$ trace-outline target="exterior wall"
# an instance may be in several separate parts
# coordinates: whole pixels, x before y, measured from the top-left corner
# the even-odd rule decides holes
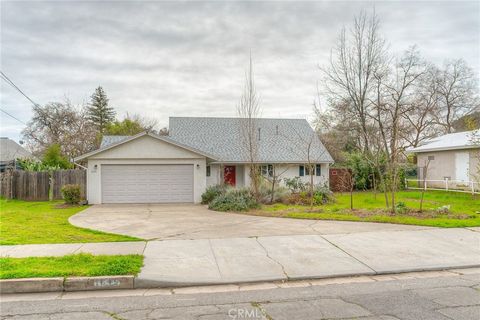
[[[102,201],[101,178],[102,165],[107,164],[190,164],[194,167],[194,203],[201,203],[201,194],[205,191],[206,185],[206,177],[205,173],[206,167],[206,158],[202,156],[160,140],[148,136],[144,136],[134,140],[97,154],[88,159],[87,182],[87,199],[90,204],[100,204]]]
[[[460,149],[458,150],[439,151],[420,153],[417,154],[417,167],[424,167],[429,156],[435,156],[434,160],[430,161],[426,179],[429,180],[444,180],[447,178],[450,180],[457,180],[456,173],[456,165],[455,161],[456,153],[461,152],[469,152],[469,175],[470,181],[474,181],[474,177],[478,164],[478,155],[479,149]],[[441,182],[436,183],[429,183],[429,186],[434,186],[443,187],[445,183]]]
[[[208,177],[206,177],[206,187],[216,185],[221,183],[222,179],[221,169],[221,165],[217,164],[206,164],[210,166],[210,176]]]
[[[480,147],[479,149],[475,149],[470,151],[470,159],[469,174],[471,178],[472,181],[480,183],[480,171],[479,173],[480,167]],[[480,187],[479,185],[476,186]]]
[[[286,178],[290,178],[299,177],[299,164],[276,164],[276,174],[278,175],[282,185],[284,184],[283,179]],[[238,164],[236,168],[236,175],[237,187],[249,186],[251,180],[249,174],[250,170],[250,166],[247,164]],[[314,176],[314,184],[324,184],[329,185],[329,163],[321,163],[321,176]],[[207,185],[217,184],[222,182],[221,175],[217,175],[213,179],[214,166],[218,166],[218,168],[214,169],[220,171],[220,165],[214,164],[216,165],[211,165],[211,179],[209,179]],[[310,176],[304,176],[300,177],[303,182],[308,183],[310,182]]]

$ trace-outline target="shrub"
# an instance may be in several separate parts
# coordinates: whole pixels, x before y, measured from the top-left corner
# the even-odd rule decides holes
[[[220,211],[247,211],[254,208],[260,207],[254,197],[248,189],[229,189],[224,193],[217,196],[211,201],[209,205],[209,209]]]
[[[444,205],[439,207],[435,209],[435,211],[440,214],[446,214],[450,213],[450,205]]]
[[[316,186],[314,190],[314,191],[313,199],[314,205],[321,205],[323,204],[335,202],[335,200],[333,192],[326,186]]]
[[[284,182],[287,188],[293,193],[298,193],[306,190],[307,188],[307,184],[302,181],[301,181],[299,177],[296,177],[292,178],[284,178]]]
[[[395,205],[395,212],[402,214],[407,213],[408,209],[407,205],[403,202],[397,202]]]
[[[81,193],[80,189],[80,185],[74,184],[68,184],[63,186],[61,190],[63,198],[67,204],[78,204],[80,201],[80,193]]]
[[[207,187],[206,191],[202,194],[202,204],[210,204],[214,199],[215,198],[225,193],[227,188],[225,185],[215,185]]]
[[[273,192],[273,198],[272,195],[272,187],[271,182],[265,183],[265,181],[259,185],[259,195],[258,200],[262,203],[266,204],[282,202],[284,201],[282,200],[290,194],[290,190],[283,186],[279,185],[280,181],[277,181]]]

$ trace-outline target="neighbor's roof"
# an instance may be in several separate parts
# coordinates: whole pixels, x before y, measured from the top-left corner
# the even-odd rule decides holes
[[[420,146],[416,148],[407,149],[407,152],[416,153],[435,151],[475,148],[479,146],[474,143],[474,137],[480,138],[480,130],[476,130],[472,131],[462,132],[448,134],[427,140]]]
[[[258,144],[258,151],[255,161],[265,163],[302,163],[310,161],[315,162],[333,162],[333,159],[319,139],[317,135],[305,119],[276,119],[258,118],[254,119],[256,140]],[[170,139],[214,155],[222,162],[249,162],[248,150],[245,146],[245,140],[241,123],[245,123],[246,119],[236,118],[190,117],[170,117],[169,126]]]
[[[33,158],[32,154],[26,150],[20,145],[13,140],[6,137],[0,137],[0,162],[6,162],[11,161],[20,158]]]
[[[131,137],[129,136],[122,136],[118,135],[120,136],[103,136],[102,139],[101,143],[100,148],[103,148],[109,145],[111,145],[127,139]]]

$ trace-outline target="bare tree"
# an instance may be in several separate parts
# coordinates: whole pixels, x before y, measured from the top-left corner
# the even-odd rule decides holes
[[[375,111],[373,117],[376,122],[383,146],[383,151],[387,158],[387,168],[390,184],[392,210],[395,210],[395,197],[398,181],[398,168],[401,154],[405,147],[403,143],[406,128],[404,122],[405,115],[414,109],[415,86],[420,77],[426,72],[426,65],[420,57],[418,52],[415,47],[411,47],[392,68],[391,70],[385,70],[375,75],[377,81],[376,88],[376,92],[377,96],[373,103]]]
[[[53,102],[43,106],[35,106],[33,109],[33,116],[27,127],[22,132],[23,138],[25,139],[29,148],[35,155],[41,155],[51,144],[60,144],[62,153],[72,158],[92,150],[96,148],[96,140],[98,132],[96,128],[88,119],[85,106],[73,106],[67,98],[64,102]]]
[[[242,96],[237,107],[237,113],[239,120],[241,134],[242,144],[247,154],[249,166],[249,173],[252,191],[258,200],[259,194],[259,176],[258,155],[259,139],[261,139],[261,128],[259,128],[257,122],[261,111],[258,97],[254,81],[254,76],[252,58],[250,54],[249,64],[249,68],[245,76],[245,82]]]
[[[311,129],[307,131],[291,127],[294,136],[284,135],[284,138],[289,141],[288,145],[297,156],[304,161],[304,175],[309,176],[308,191],[310,199],[310,206],[313,207],[314,203],[316,165],[322,162],[322,159],[327,152],[325,148],[322,148],[321,142],[316,132]]]
[[[374,85],[375,80],[374,76],[385,61],[386,48],[385,41],[379,34],[379,20],[374,12],[369,17],[363,10],[354,20],[354,27],[347,33],[345,26],[341,32],[337,44],[331,54],[329,67],[321,68],[325,78],[325,85],[331,104],[339,106],[347,106],[347,110],[351,115],[357,124],[360,137],[365,151],[370,149],[369,143],[368,116],[370,104],[369,99],[369,95]]]
[[[404,114],[405,119],[409,128],[405,133],[404,139],[408,142],[408,147],[417,147],[424,141],[434,137],[438,135],[440,129],[435,120],[436,115],[439,110],[438,77],[438,69],[433,66],[429,66],[428,69],[422,77],[420,77],[418,85],[415,86],[415,97],[413,100],[413,104],[412,109]]]
[[[453,132],[453,127],[454,121],[479,105],[479,93],[477,84],[477,80],[472,70],[463,59],[447,61],[438,78],[438,90],[441,100],[441,107],[440,111],[437,115],[437,123],[444,128],[445,133],[449,133]]]

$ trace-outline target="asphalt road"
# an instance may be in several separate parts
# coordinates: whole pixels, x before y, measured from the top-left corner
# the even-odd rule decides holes
[[[211,287],[183,288],[175,290],[159,289],[124,291],[82,292],[62,294],[51,293],[45,294],[7,295],[2,297],[1,308],[2,319],[86,319],[90,320],[103,319],[235,319],[379,319],[387,320],[402,319],[420,320],[425,319],[467,319],[476,320],[480,319],[480,269],[468,269],[460,271],[416,273],[400,275],[318,280],[283,283],[268,283],[238,286],[231,285]]]

